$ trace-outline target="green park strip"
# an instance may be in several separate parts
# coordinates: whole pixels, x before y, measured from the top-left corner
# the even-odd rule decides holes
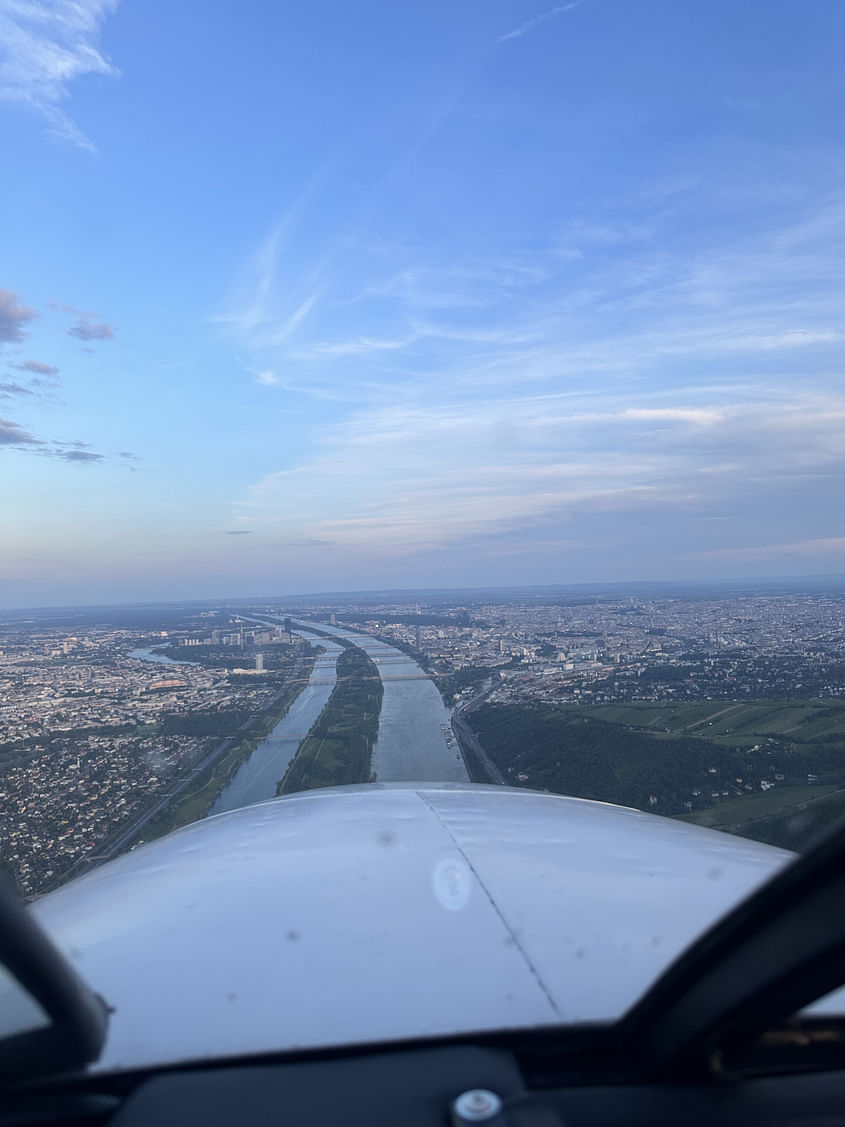
[[[372,751],[378,732],[383,686],[375,664],[363,649],[348,643],[337,659],[337,682],[326,705],[277,786],[277,794],[282,795],[315,788],[369,782],[371,778],[371,763]]]
[[[212,761],[198,777],[189,791],[176,797],[170,805],[144,825],[137,838],[148,841],[205,817],[220,793],[240,767],[287,713],[291,706],[306,686],[317,655],[315,654],[306,660],[302,676],[288,687],[271,707],[259,714],[242,737],[218,758]]]

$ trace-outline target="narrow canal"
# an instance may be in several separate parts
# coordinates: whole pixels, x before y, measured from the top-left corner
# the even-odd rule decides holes
[[[343,647],[326,639],[310,636],[305,629],[296,631],[313,643],[324,648],[325,652],[317,657],[308,683],[273,730],[255,749],[223,789],[209,812],[209,816],[221,813],[275,797],[277,784],[295,755],[303,738],[319,716],[328,700],[336,681],[336,661]]]

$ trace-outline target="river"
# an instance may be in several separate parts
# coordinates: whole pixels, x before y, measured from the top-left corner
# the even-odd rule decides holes
[[[141,661],[164,664],[187,666],[199,666],[201,663],[180,660],[176,660],[166,655],[159,654],[148,648],[131,650],[127,656]]]
[[[348,639],[365,650],[376,664],[382,678],[384,689],[377,740],[373,748],[372,767],[378,782],[467,782],[468,776],[456,739],[449,744],[451,715],[433,681],[409,655],[370,636],[321,624],[314,624],[321,631]]]
[[[451,715],[433,681],[409,655],[371,636],[320,623],[296,622],[296,632],[326,649],[316,660],[308,683],[267,738],[260,743],[221,792],[208,814],[214,815],[275,797],[276,787],[305,736],[322,711],[336,682],[336,662],[342,647],[326,638],[313,635],[308,626],[355,643],[367,652],[379,670],[384,690],[377,737],[372,756],[372,769],[378,782],[467,782],[468,776],[458,745],[451,732]],[[172,659],[146,651],[134,651],[132,655],[140,659],[175,664]]]
[[[308,683],[299,694],[285,715],[242,765],[223,789],[210,810],[209,815],[221,813],[275,797],[277,784],[295,755],[302,740],[319,716],[328,700],[336,681],[336,661],[343,647],[326,639],[310,636],[308,640],[323,647],[325,651],[317,657]]]

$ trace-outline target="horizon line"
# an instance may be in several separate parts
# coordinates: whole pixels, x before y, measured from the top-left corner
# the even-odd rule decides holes
[[[484,593],[585,591],[600,589],[620,589],[665,587],[680,588],[687,587],[772,584],[783,585],[825,581],[845,585],[845,572],[824,572],[796,575],[713,578],[626,580],[544,584],[517,584],[497,585],[358,589],[349,591],[329,591],[271,595],[267,594],[160,600],[152,600],[106,603],[43,604],[19,607],[0,607],[1,614],[20,614],[33,612],[170,607],[194,605],[241,603],[260,601],[277,601],[347,599],[366,597],[371,599],[378,596],[449,595]]]

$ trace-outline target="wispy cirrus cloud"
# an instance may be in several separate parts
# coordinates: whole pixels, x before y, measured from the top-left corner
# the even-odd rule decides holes
[[[497,39],[499,43],[522,37],[530,32],[543,23],[559,15],[578,7],[580,0],[576,0],[563,5],[559,5],[526,21],[511,31],[501,36]]]
[[[54,136],[80,148],[94,152],[96,147],[61,106],[70,97],[70,86],[75,81],[92,74],[114,77],[120,73],[101,52],[98,47],[102,23],[115,8],[118,0],[0,0],[0,99],[28,108],[41,116]]]
[[[725,416],[724,409],[704,407],[684,408],[671,407],[643,408],[627,407],[620,412],[619,417],[635,421],[668,423],[681,422],[699,426],[711,426],[723,420]]]
[[[402,349],[413,343],[421,335],[415,332],[408,336],[396,339],[381,339],[363,336],[344,341],[330,342],[316,342],[310,345],[306,349],[293,351],[292,355],[296,358],[325,356],[329,357],[352,356],[363,356]]]
[[[320,300],[272,346],[262,320],[250,322],[254,376],[260,384],[334,401],[329,416],[301,443],[243,493],[233,509],[264,545],[288,546],[326,539],[335,551],[368,558],[375,546],[393,561],[438,559],[466,549],[530,558],[538,543],[550,556],[604,543],[611,559],[621,543],[638,543],[652,562],[661,530],[649,545],[648,520],[675,537],[675,556],[716,517],[761,535],[783,512],[786,494],[814,536],[845,477],[843,370],[841,315],[845,210],[837,200],[794,196],[763,225],[737,226],[730,238],[688,249],[687,211],[703,206],[688,184],[670,208],[650,197],[633,216],[627,199],[567,218],[541,238],[493,248],[359,237],[336,240],[335,263],[320,277]],[[314,278],[314,262],[307,257],[294,272],[275,262],[279,280]],[[278,322],[284,329],[307,296],[307,288],[286,305]]]
[[[433,394],[456,383],[493,392],[516,381],[610,378],[628,372],[655,379],[655,370],[682,372],[695,361],[699,373],[734,370],[758,357],[813,353],[813,366],[842,343],[838,297],[845,280],[840,258],[845,238],[845,209],[836,199],[806,210],[816,217],[811,223],[793,206],[793,218],[760,233],[738,233],[733,240],[690,256],[683,245],[673,250],[680,219],[649,200],[641,217],[624,219],[624,209],[607,207],[588,218],[571,218],[543,245],[461,258],[444,248],[359,239],[338,243],[336,267],[322,278],[320,302],[289,306],[274,344],[265,329],[250,331],[254,370],[271,373],[258,381],[330,400],[402,394],[405,383],[424,379]]]
[[[259,335],[259,340],[263,346],[277,346],[286,342],[292,336],[308,317],[317,304],[319,293],[314,291],[298,304],[290,313],[267,324]]]
[[[280,218],[272,227],[246,261],[230,288],[223,310],[213,320],[230,327],[252,351],[257,352],[281,345],[296,334],[318,305],[321,294],[321,282],[327,259],[331,257],[331,248],[319,250],[305,271],[299,270],[293,279],[283,269],[286,257],[295,257],[298,240],[302,239],[304,218],[324,184],[330,161],[322,168],[317,170]]]

